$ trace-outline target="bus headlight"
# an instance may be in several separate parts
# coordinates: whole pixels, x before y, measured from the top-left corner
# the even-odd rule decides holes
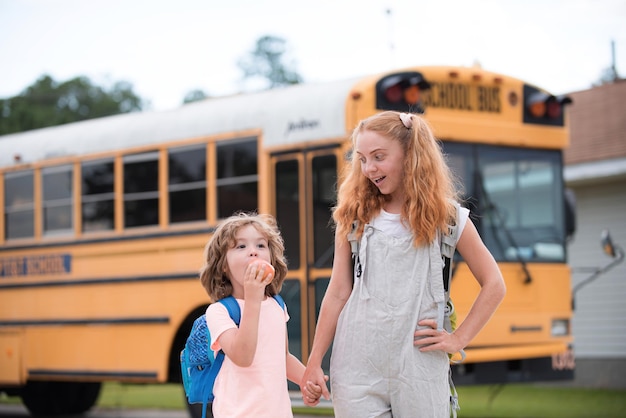
[[[556,337],[565,336],[569,335],[569,319],[553,319],[551,326],[551,336]]]

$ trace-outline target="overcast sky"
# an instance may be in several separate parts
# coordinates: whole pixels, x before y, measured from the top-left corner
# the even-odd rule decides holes
[[[557,94],[587,89],[612,65],[611,41],[615,42],[616,67],[619,75],[626,78],[626,0],[231,0],[0,0],[0,99],[16,95],[44,74],[50,74],[58,82],[85,74],[96,84],[106,86],[122,80],[132,83],[136,94],[151,102],[151,109],[160,110],[178,107],[188,91],[199,89],[212,96],[231,94],[240,91],[242,73],[236,62],[253,50],[259,36],[272,35],[286,39],[296,71],[308,82],[314,83],[355,77],[403,67],[426,65],[452,65],[471,66],[478,62],[484,69],[517,77]]]

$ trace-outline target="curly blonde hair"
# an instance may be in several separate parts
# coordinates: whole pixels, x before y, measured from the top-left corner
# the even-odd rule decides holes
[[[404,152],[404,171],[403,186],[406,191],[406,199],[402,206],[401,216],[413,233],[415,247],[434,241],[438,229],[447,233],[447,225],[455,216],[456,210],[453,203],[458,197],[452,173],[445,161],[440,142],[436,139],[429,125],[421,116],[414,114],[407,115],[392,111],[385,111],[360,121],[352,133],[352,148],[356,150],[356,142],[359,134],[365,131],[375,132],[389,139],[399,141]],[[362,233],[364,225],[379,213],[389,196],[383,195],[379,190],[362,172],[360,160],[354,151],[342,174],[337,203],[333,211],[333,218],[336,224],[337,237],[347,237],[353,221],[358,220],[359,225],[358,236]],[[403,122],[401,115],[407,122]]]
[[[254,226],[267,240],[270,253],[270,261],[275,270],[274,278],[271,283],[267,285],[265,291],[266,295],[271,296],[278,294],[281,289],[288,270],[286,260],[284,256],[284,242],[276,221],[271,215],[242,212],[238,212],[220,223],[205,247],[204,254],[204,264],[200,270],[200,281],[213,302],[219,300],[232,294],[233,288],[231,281],[226,273],[227,267],[226,253],[236,245],[236,234],[240,228],[250,225]]]

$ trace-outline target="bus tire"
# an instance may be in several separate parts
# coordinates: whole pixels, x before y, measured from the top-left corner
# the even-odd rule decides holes
[[[96,402],[101,389],[101,382],[71,382],[49,381],[28,381],[26,385],[21,392],[22,401],[32,416],[50,416],[77,415],[85,413],[94,406]]]
[[[201,404],[190,404],[185,400],[185,401],[190,418],[202,418],[202,409],[203,405]],[[207,406],[206,414],[206,418],[213,418],[212,407],[212,403],[208,403]]]

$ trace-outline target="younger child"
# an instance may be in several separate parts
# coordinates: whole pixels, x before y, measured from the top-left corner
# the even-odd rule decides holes
[[[284,256],[284,243],[273,217],[260,214],[238,213],[223,221],[218,227],[205,248],[205,264],[200,272],[200,280],[213,302],[231,295],[235,297],[241,309],[241,320],[238,328],[222,304],[214,303],[209,306],[206,313],[207,323],[211,336],[211,348],[215,351],[222,349],[225,354],[225,359],[214,385],[213,414],[215,418],[259,417],[288,418],[293,417],[286,379],[298,384],[302,381],[305,367],[288,349],[286,322],[290,317],[273,297],[279,293],[288,270]],[[301,389],[306,396],[316,400],[321,394],[321,387],[312,383]],[[268,261],[272,267],[265,265]]]

